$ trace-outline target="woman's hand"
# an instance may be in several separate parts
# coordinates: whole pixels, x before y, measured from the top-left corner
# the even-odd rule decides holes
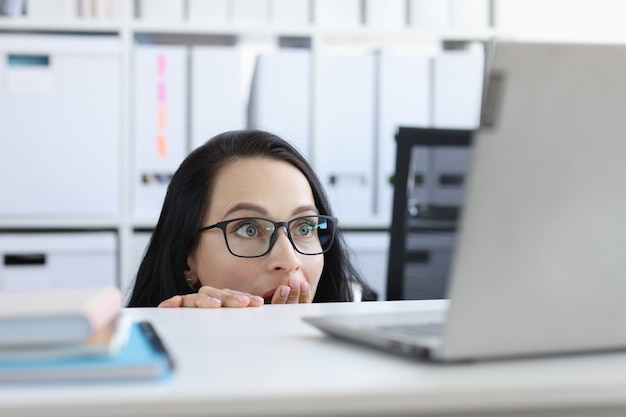
[[[264,304],[264,299],[258,296],[228,289],[219,289],[207,286],[202,286],[197,293],[174,296],[161,302],[158,307],[170,308],[185,307],[208,308],[233,307],[257,307]]]
[[[229,289],[220,289],[208,286],[202,286],[197,293],[174,296],[161,302],[157,307],[170,308],[184,307],[207,308],[234,307],[257,307],[262,305],[266,302],[262,297],[242,292]],[[312,301],[310,286],[307,281],[301,281],[291,277],[286,285],[280,285],[271,297],[271,304],[286,304],[311,303]]]
[[[311,303],[312,301],[310,286],[307,281],[300,281],[294,278],[290,278],[287,285],[282,285],[277,288],[271,299],[271,304],[288,304],[307,303]]]

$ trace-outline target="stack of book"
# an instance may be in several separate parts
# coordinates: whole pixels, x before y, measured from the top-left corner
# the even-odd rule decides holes
[[[151,324],[147,322],[133,322],[122,314],[122,295],[117,288],[88,289],[18,293],[0,293],[0,382],[54,381],[67,380],[119,380],[145,378],[165,378],[170,375],[173,363]]]

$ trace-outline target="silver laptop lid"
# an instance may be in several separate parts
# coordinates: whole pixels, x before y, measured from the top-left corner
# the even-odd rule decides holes
[[[626,45],[554,44],[501,42],[496,44],[483,111],[483,124],[475,136],[474,152],[449,289],[451,302],[443,349],[440,353],[443,358],[480,357],[604,349],[626,347],[626,334],[623,330],[626,311]]]

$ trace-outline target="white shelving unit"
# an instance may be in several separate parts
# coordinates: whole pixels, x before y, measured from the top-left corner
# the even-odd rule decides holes
[[[372,29],[365,27],[350,29],[336,29],[320,27],[314,24],[298,27],[263,25],[222,24],[210,26],[194,22],[150,22],[136,19],[132,1],[123,1],[122,17],[115,20],[94,20],[82,19],[58,21],[39,19],[0,17],[0,33],[72,34],[77,35],[105,34],[117,37],[120,43],[121,121],[119,142],[120,178],[120,205],[118,214],[108,216],[0,216],[0,232],[31,231],[51,232],[63,230],[107,230],[115,232],[118,238],[118,284],[124,286],[131,282],[135,274],[139,255],[135,243],[139,233],[148,231],[155,225],[156,217],[138,217],[133,212],[133,139],[134,135],[133,102],[133,59],[137,38],[147,36],[156,39],[171,37],[210,37],[227,36],[237,40],[258,38],[263,39],[298,38],[310,44],[312,85],[310,137],[311,141],[311,157],[313,161],[325,150],[317,148],[320,104],[317,98],[317,85],[320,53],[336,46],[354,46],[373,49],[388,46],[425,44],[430,45],[440,45],[447,41],[452,42],[486,41],[494,35],[492,30],[421,29],[407,26],[391,30]],[[343,219],[343,227],[348,230],[387,231],[391,219],[374,217]],[[7,146],[9,136],[2,131],[2,146]],[[84,271],[83,275],[88,279],[89,271]]]

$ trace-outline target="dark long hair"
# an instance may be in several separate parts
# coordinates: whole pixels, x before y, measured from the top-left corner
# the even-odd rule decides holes
[[[199,244],[198,230],[209,203],[215,177],[224,166],[242,158],[263,157],[290,163],[302,172],[311,186],[316,207],[320,214],[332,215],[328,200],[322,185],[307,160],[288,142],[268,132],[257,130],[242,130],[223,133],[214,137],[187,156],[171,179],[159,219],[151,237],[150,242],[136,277],[128,307],[155,307],[163,300],[178,294],[187,294],[193,292],[187,284],[184,274],[187,264],[187,255]],[[373,294],[351,262],[342,234],[339,230],[331,248],[325,255],[324,266],[313,302],[352,301],[352,285],[361,286],[364,300],[374,299]]]

